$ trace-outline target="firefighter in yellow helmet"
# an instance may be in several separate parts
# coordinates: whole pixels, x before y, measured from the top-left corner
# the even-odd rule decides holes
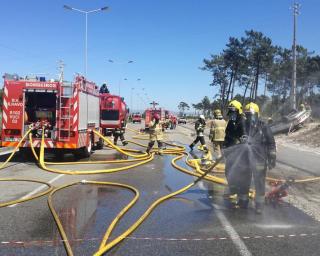
[[[150,139],[146,152],[149,154],[156,141],[157,141],[159,152],[160,155],[162,152],[163,142],[163,125],[160,119],[160,115],[156,113],[157,114],[154,114],[152,119],[149,125],[149,129]]]
[[[213,151],[215,155],[216,153],[216,158],[220,158],[222,156],[221,151],[222,145],[224,141],[225,136],[226,122],[223,118],[222,114],[220,109],[216,109],[214,112],[214,118],[210,123],[210,129],[209,138],[211,142],[212,140],[213,146]]]
[[[228,182],[228,185],[225,190],[224,195],[224,202],[228,208],[235,208],[238,202],[234,202],[230,197],[231,195],[238,194],[237,185],[238,185],[238,181],[234,179],[234,175],[237,171],[238,166],[237,166],[241,151],[239,146],[241,139],[244,134],[244,118],[242,110],[242,104],[236,100],[232,100],[228,106],[228,110],[227,115],[228,121],[225,133],[225,139],[223,145],[224,151],[224,155],[226,160],[225,167],[225,175]]]
[[[229,185],[238,195],[238,205],[242,208],[247,208],[249,201],[249,191],[252,178],[253,178],[256,193],[255,200],[255,210],[257,214],[261,214],[263,210],[263,206],[265,198],[265,181],[267,166],[270,169],[275,167],[276,159],[276,149],[274,137],[270,129],[270,127],[259,119],[259,106],[251,101],[250,103],[245,106],[244,111],[245,116],[244,129],[244,134],[241,138],[241,142],[238,149],[238,158],[234,159],[235,163],[235,168],[233,172],[229,173],[229,179],[230,183]]]

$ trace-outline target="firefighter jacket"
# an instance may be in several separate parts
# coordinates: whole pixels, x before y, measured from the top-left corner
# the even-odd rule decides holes
[[[153,141],[157,140],[158,141],[162,141],[163,139],[163,125],[161,121],[152,120],[149,124],[149,128],[150,140]]]
[[[244,134],[244,122],[245,120],[243,116],[241,115],[239,115],[236,121],[229,120],[226,127],[225,134],[224,147],[228,147],[233,146],[240,143],[241,142],[241,138]]]
[[[247,143],[249,152],[248,153],[248,157],[254,158],[257,163],[263,163],[267,164],[270,158],[275,158],[276,150],[276,146],[274,137],[270,127],[263,122],[259,120],[256,124],[251,124],[247,122],[245,124],[244,129],[246,140],[245,142]]]
[[[209,137],[212,142],[216,142],[224,141],[225,138],[226,122],[225,120],[221,118],[222,119],[215,119],[211,121],[210,128],[210,133]]]
[[[204,136],[204,132],[205,126],[206,124],[204,120],[200,119],[198,120],[197,120],[195,124],[195,128],[197,136],[202,137]]]

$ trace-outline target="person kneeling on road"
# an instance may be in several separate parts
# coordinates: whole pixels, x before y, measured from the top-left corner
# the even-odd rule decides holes
[[[206,124],[204,115],[200,115],[198,120],[196,121],[195,126],[196,134],[197,136],[195,140],[189,146],[191,151],[192,151],[195,145],[200,141],[200,142],[202,146],[204,151],[207,152],[208,150],[207,146],[205,145],[204,132],[204,131]]]
[[[149,125],[149,135],[150,135],[149,139],[150,139],[147,150],[145,151],[149,154],[156,141],[157,141],[158,146],[159,150],[159,154],[163,153],[162,152],[163,142],[163,129],[162,124],[160,120],[160,116],[157,114],[156,113],[153,117],[153,118]]]

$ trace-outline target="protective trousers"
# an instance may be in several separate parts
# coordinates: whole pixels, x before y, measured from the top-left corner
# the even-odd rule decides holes
[[[197,136],[196,138],[192,143],[191,145],[190,143],[190,147],[193,148],[200,140],[201,145],[203,146],[204,150],[207,150],[207,148],[205,144],[205,141],[204,136]]]
[[[151,153],[150,152],[153,147],[155,143],[155,142],[156,141],[152,140],[148,143],[147,153]],[[158,148],[159,148],[159,152],[160,154],[163,146],[163,144],[161,140],[157,140]]]
[[[213,141],[213,151],[216,157],[216,158],[220,158],[222,155],[221,149],[224,142],[222,141]]]
[[[121,142],[124,144],[125,143],[125,139],[123,133],[115,133],[114,136],[114,144],[116,145],[119,138],[120,138]]]
[[[227,158],[226,163],[226,176],[228,183],[228,187],[225,192],[225,196],[237,194],[239,199],[245,201],[249,199],[249,192],[252,179],[253,181],[256,193],[255,200],[256,203],[263,203],[265,199],[265,184],[267,165],[263,162],[252,162],[247,159],[235,159]]]

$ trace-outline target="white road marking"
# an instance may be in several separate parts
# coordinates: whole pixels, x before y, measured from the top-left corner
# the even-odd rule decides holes
[[[46,188],[47,188],[47,185],[41,185],[41,186],[37,188],[21,198],[22,199],[28,198],[29,197],[37,193]],[[60,178],[66,174],[59,174],[59,175],[55,177],[46,183],[52,184],[50,183],[52,183],[59,179]],[[18,204],[14,204],[9,206],[7,207],[14,207]]]
[[[221,209],[218,205],[214,204],[213,205],[216,210],[216,213],[219,220],[232,241],[237,248],[241,256],[252,256],[251,252],[250,252],[245,244],[242,240],[239,235],[228,220],[221,210]]]

